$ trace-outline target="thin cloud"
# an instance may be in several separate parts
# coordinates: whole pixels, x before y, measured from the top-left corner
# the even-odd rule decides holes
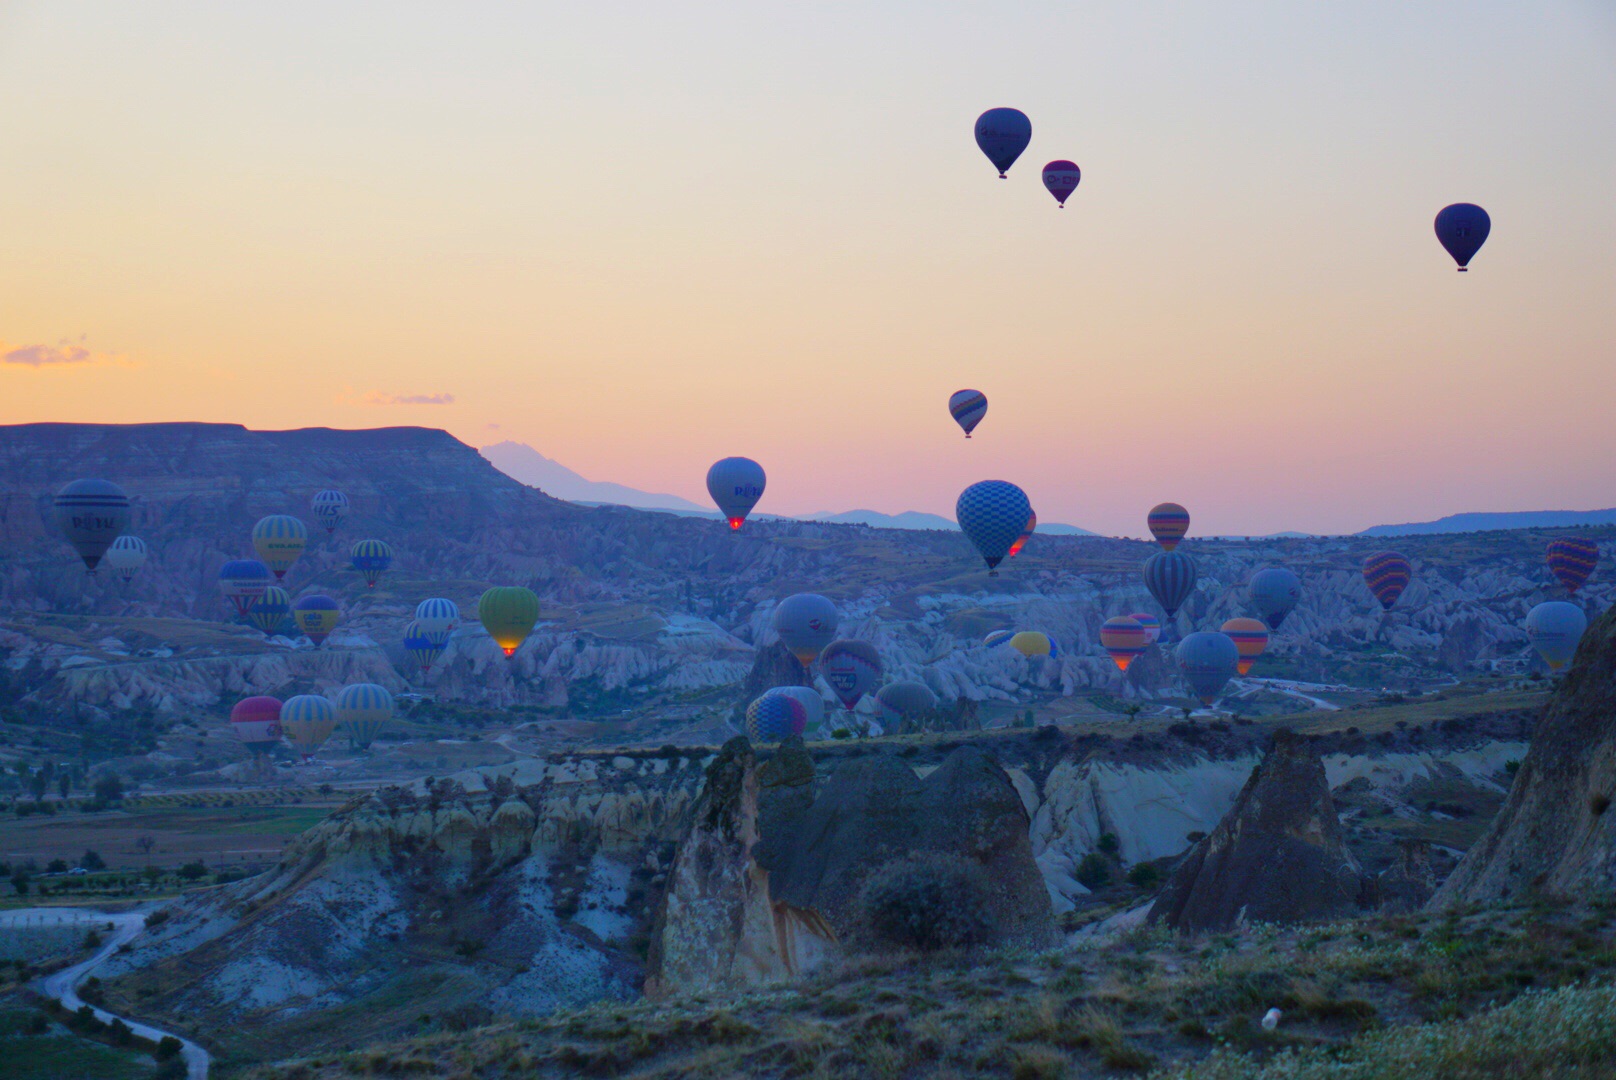
[[[456,397],[451,393],[415,394],[398,395],[385,393],[378,391],[371,391],[363,396],[361,403],[371,405],[446,405],[454,403]]]
[[[114,354],[97,352],[88,348],[85,343],[86,338],[82,336],[77,340],[62,339],[54,345],[44,344],[27,345],[11,348],[0,342],[0,364],[29,367],[37,369],[48,367],[68,367],[122,359]]]

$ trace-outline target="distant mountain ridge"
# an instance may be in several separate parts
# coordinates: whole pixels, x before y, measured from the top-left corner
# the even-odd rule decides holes
[[[1383,537],[1538,528],[1562,528],[1616,524],[1616,508],[1603,510],[1565,511],[1477,512],[1453,514],[1429,522],[1379,525],[1364,530],[1356,535]]]

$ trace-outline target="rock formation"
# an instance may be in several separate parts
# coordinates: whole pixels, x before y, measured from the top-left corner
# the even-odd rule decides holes
[[[1307,738],[1282,730],[1227,814],[1211,834],[1198,841],[1173,874],[1151,911],[1151,920],[1184,931],[1217,930],[1252,922],[1293,923],[1348,915],[1356,909],[1362,888],[1362,874],[1357,861],[1346,846],[1319,754]]]
[[[1437,886],[1435,871],[1432,864],[1432,850],[1429,841],[1406,839],[1399,843],[1397,861],[1380,874],[1374,882],[1378,909],[1388,913],[1404,913],[1419,910],[1430,900]]]
[[[1536,729],[1505,802],[1490,827],[1432,899],[1432,906],[1440,908],[1504,900],[1532,893],[1571,898],[1609,897],[1616,888],[1616,813],[1609,812],[1616,795],[1616,611],[1608,611],[1586,630],[1574,659]]]

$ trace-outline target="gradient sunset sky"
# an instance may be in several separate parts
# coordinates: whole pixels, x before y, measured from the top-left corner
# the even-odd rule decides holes
[[[1462,511],[1616,506],[1616,8],[1605,0],[1539,3],[1060,2],[1053,3],[671,4],[541,5],[41,3],[0,5],[0,422],[209,420],[259,427],[433,425],[477,446],[517,439],[589,476],[706,501],[703,476],[715,457],[755,456],[770,475],[760,512],[907,508],[951,515],[959,489],[985,477],[1020,482],[1042,518],[1136,536],[1152,503],[1185,502],[1200,533],[1335,532]],[[1030,114],[1033,144],[1002,182],[971,140],[976,114],[1003,104]],[[1431,218],[1455,200],[1486,206],[1494,234],[1464,276],[1435,242]],[[987,392],[991,411],[969,443],[946,414],[947,395],[963,386]],[[1064,211],[1040,187],[1039,168],[1055,157],[1078,161],[1085,177]]]

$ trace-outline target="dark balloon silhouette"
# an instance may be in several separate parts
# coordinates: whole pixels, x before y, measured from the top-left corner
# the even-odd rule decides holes
[[[1441,210],[1435,220],[1435,230],[1440,243],[1455,260],[1461,273],[1467,271],[1469,262],[1484,244],[1490,232],[1490,217],[1482,207],[1467,203],[1455,203]]]
[[[998,171],[1000,178],[1006,178],[1007,171],[1030,143],[1031,127],[1029,118],[1018,109],[1001,107],[988,110],[979,116],[975,125],[975,136],[978,146]]]

